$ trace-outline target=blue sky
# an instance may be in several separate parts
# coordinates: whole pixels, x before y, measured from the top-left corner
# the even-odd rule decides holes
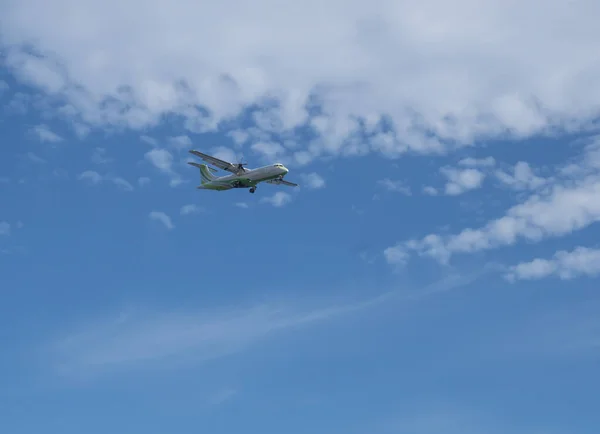
[[[149,41],[150,27],[110,19],[131,9],[85,0],[79,6],[60,0],[51,8],[35,0],[0,5],[0,210],[0,341],[0,431],[10,433],[227,433],[242,432],[285,433],[546,434],[595,433],[600,422],[597,405],[600,332],[598,282],[600,271],[600,150],[597,64],[589,60],[594,45],[575,31],[567,42],[552,34],[552,21],[572,30],[596,10],[595,2],[583,2],[568,16],[558,9],[522,35],[523,50],[506,51],[516,33],[515,12],[499,3],[473,10],[483,26],[463,22],[459,12],[469,2],[427,17],[440,34],[422,29],[425,10],[403,4],[384,23],[357,3],[344,15],[334,14],[334,2],[324,2],[322,19],[328,26],[302,39],[301,10],[275,12],[278,20],[266,22],[258,11],[245,11],[246,38],[236,40],[216,24],[228,23],[227,8],[244,6],[233,1],[210,10],[151,2],[141,14],[140,23],[151,18],[164,37]],[[257,166],[279,161],[289,166],[288,179],[302,185],[297,189],[262,184],[252,196],[247,190],[216,192],[195,190],[200,174],[187,164],[190,148]],[[191,56],[194,45],[213,29],[216,42]],[[386,56],[384,48],[397,50],[412,65],[409,69]],[[59,27],[50,25],[66,7],[72,12]],[[394,5],[381,0],[372,7],[380,13]],[[28,11],[43,8],[46,21],[29,16]],[[540,50],[549,39],[555,43],[555,54]],[[267,37],[269,31],[285,31],[280,40]],[[490,38],[493,29],[507,29],[502,37]]]

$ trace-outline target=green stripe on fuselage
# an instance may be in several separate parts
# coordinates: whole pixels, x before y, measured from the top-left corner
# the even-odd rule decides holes
[[[217,190],[221,191],[224,190],[232,189],[236,183],[241,184],[236,188],[246,188],[255,187],[258,183],[275,179],[280,177],[282,175],[273,175],[266,177],[255,180],[240,177],[226,180],[221,180],[217,179],[209,182],[203,183],[202,186],[204,189]]]

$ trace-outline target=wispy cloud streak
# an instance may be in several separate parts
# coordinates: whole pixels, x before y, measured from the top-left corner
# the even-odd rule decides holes
[[[235,354],[262,340],[290,329],[312,326],[378,306],[387,301],[410,301],[469,284],[480,276],[476,275],[467,277],[450,277],[417,291],[395,290],[370,299],[344,303],[332,303],[326,306],[300,307],[296,304],[268,303],[252,307],[204,311],[190,311],[158,312],[134,315],[121,315],[84,326],[79,330],[52,343],[52,351],[62,373],[74,375],[130,366],[142,363],[151,363],[175,359],[179,361],[190,360],[200,362]]]

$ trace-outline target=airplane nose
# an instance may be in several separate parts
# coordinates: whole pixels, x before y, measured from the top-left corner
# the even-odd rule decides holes
[[[289,171],[286,167],[285,167],[282,167],[282,171],[283,170],[286,175]]]

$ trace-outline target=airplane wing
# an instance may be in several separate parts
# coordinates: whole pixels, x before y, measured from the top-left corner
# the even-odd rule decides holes
[[[277,185],[281,185],[280,184],[289,186],[296,187],[299,185],[295,183],[294,183],[284,180],[273,179],[265,182]]]
[[[200,152],[195,150],[190,150],[189,152],[194,155],[215,166],[223,170],[228,171],[232,173],[237,174],[244,171],[243,167],[241,168],[237,165],[221,160],[206,154]]]

